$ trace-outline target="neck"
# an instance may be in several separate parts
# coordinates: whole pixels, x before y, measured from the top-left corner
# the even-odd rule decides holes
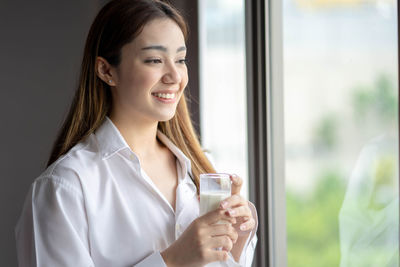
[[[132,150],[136,154],[142,159],[157,154],[160,148],[160,144],[157,140],[157,130],[158,122],[140,121],[134,121],[131,117],[121,116],[111,113],[110,118],[115,125],[116,126],[127,143]]]

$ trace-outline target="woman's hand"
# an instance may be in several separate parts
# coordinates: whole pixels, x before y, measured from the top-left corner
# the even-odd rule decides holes
[[[237,233],[231,225],[236,223],[236,219],[228,215],[226,209],[220,208],[210,212],[194,220],[181,236],[165,250],[160,253],[168,267],[181,266],[203,266],[211,262],[218,261],[226,261],[228,258],[228,253],[232,248],[238,237]],[[230,222],[225,224],[215,224],[222,219]],[[215,250],[217,249],[222,247],[222,250]]]
[[[220,208],[227,209],[227,214],[232,218],[237,218],[237,223],[233,225],[237,231],[239,236],[248,235],[255,226],[255,222],[248,204],[249,202],[239,194],[243,183],[242,179],[236,175],[230,175],[232,183],[232,195],[228,198],[221,202]]]

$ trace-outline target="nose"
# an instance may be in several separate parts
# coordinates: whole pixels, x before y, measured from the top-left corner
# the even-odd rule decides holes
[[[174,63],[167,64],[165,72],[162,78],[162,80],[164,83],[171,84],[176,84],[181,82],[182,77],[179,71],[175,65]]]

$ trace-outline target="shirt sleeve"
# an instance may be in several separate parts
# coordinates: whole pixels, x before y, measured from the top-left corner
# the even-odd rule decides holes
[[[17,250],[18,263],[20,267],[35,266],[45,267],[48,266],[95,266],[90,256],[87,232],[87,219],[83,201],[82,192],[61,179],[42,177],[34,182],[31,187],[25,202],[22,214],[15,229]]]
[[[167,267],[160,253],[161,252],[154,252],[143,260],[135,265],[133,266],[136,267]]]
[[[249,201],[249,207],[251,211],[256,224],[249,236],[244,247],[241,255],[239,261],[239,265],[245,267],[250,267],[252,263],[254,255],[255,248],[257,243],[257,237],[256,233],[258,226],[258,217],[256,209],[254,205],[254,204]]]

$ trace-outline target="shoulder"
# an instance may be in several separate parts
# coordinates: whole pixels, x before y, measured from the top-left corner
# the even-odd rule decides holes
[[[92,172],[93,169],[97,168],[101,159],[101,155],[100,155],[95,137],[92,135],[77,144],[48,167],[40,176],[35,179],[34,184],[50,184],[69,189],[73,191],[81,191],[81,178],[87,176],[86,174]]]

